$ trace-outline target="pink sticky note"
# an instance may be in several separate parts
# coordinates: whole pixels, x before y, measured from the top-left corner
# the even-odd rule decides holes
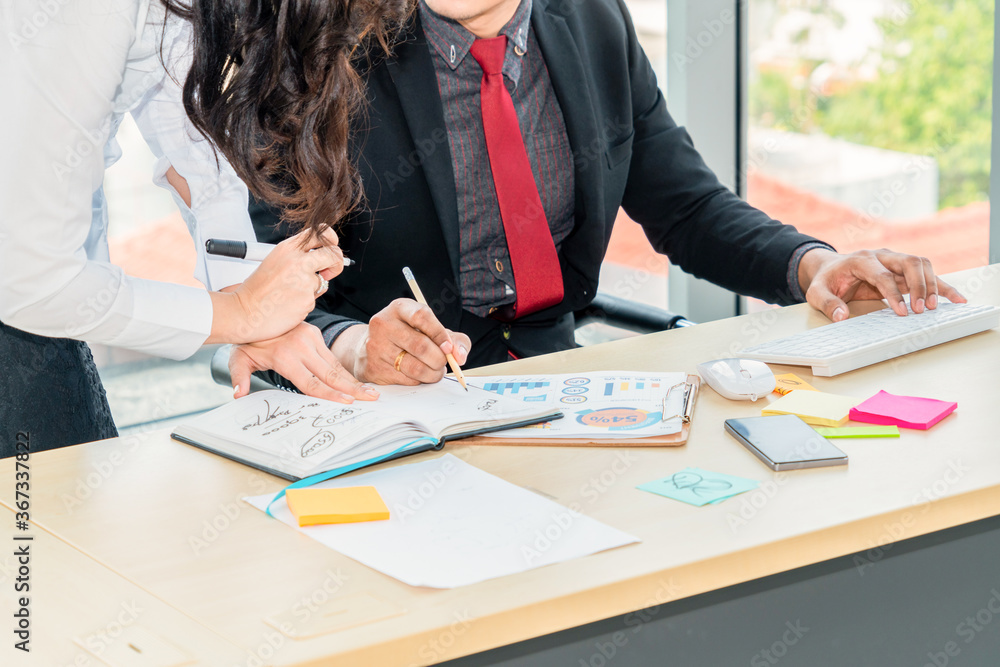
[[[849,416],[850,420],[867,423],[885,425],[894,425],[906,428],[925,430],[936,424],[957,408],[957,403],[919,397],[897,396],[881,390],[879,393],[851,409]]]

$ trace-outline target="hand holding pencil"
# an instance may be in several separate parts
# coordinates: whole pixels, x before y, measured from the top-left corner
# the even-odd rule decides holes
[[[451,365],[459,382],[465,382],[459,366],[467,361],[472,342],[466,334],[445,328],[428,305],[410,272],[406,277],[415,298],[398,298],[370,318],[368,324],[359,324],[346,328],[334,342],[331,348],[334,354],[358,380],[369,383],[411,385],[439,382]]]
[[[407,281],[417,301],[424,306],[428,305],[409,267],[403,267],[403,273],[404,277]],[[459,365],[454,356],[450,352],[446,352],[446,359],[456,378],[463,388],[468,391],[464,375]]]

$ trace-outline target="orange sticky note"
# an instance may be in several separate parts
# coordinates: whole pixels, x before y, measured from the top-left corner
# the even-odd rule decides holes
[[[390,519],[389,510],[375,488],[371,486],[341,488],[309,488],[289,489],[286,493],[289,508],[300,526],[323,524],[361,522]]]
[[[774,392],[783,395],[787,394],[791,391],[801,389],[811,391],[816,391],[816,389],[797,376],[791,373],[775,375],[776,385]]]

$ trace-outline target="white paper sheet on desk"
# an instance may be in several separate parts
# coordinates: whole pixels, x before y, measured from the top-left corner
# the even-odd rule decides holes
[[[561,410],[565,418],[520,428],[493,432],[484,435],[503,438],[567,438],[628,439],[676,434],[682,430],[682,419],[678,415],[683,412],[683,391],[669,389],[687,380],[685,373],[662,373],[610,371],[530,376],[490,376],[468,377],[468,382],[483,389],[530,404]],[[667,420],[662,420],[664,400],[670,394],[666,402]]]
[[[389,521],[298,527],[283,497],[271,507],[274,516],[316,540],[368,566],[411,585],[438,588],[457,587],[576,558],[639,541],[638,539],[483,471],[449,454],[436,459],[380,470],[344,479],[336,479],[317,484],[316,488],[373,485],[391,510]],[[262,511],[274,494],[244,499]]]

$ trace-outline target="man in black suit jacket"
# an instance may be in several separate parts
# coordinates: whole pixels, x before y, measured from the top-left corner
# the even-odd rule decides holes
[[[356,131],[356,159],[368,205],[338,228],[343,251],[358,264],[343,271],[310,318],[343,366],[361,381],[410,384],[439,380],[445,368],[444,352],[453,351],[461,364],[480,365],[573,347],[573,312],[589,304],[597,289],[599,272],[619,206],[641,225],[653,246],[686,271],[737,292],[784,305],[807,300],[836,321],[847,316],[845,300],[884,297],[902,314],[902,293],[911,292],[915,309],[936,306],[937,293],[961,301],[959,294],[936,278],[928,260],[885,251],[842,254],[749,206],[724,187],[704,163],[686,131],[673,121],[621,0],[423,0],[391,58],[376,61],[366,75],[370,104]],[[477,90],[470,90],[468,76],[482,77],[482,69],[468,52],[472,39],[508,35],[504,72],[557,249],[565,296],[560,303],[523,317],[510,319],[511,280],[495,192],[479,179],[490,178]],[[250,207],[259,240],[275,242],[288,235],[277,211],[255,203]],[[234,357],[234,382],[246,376],[266,350],[252,348]],[[412,301],[401,267],[411,266],[431,306],[428,310]],[[311,329],[306,343],[285,339],[282,345],[317,344],[318,334]],[[496,239],[469,243],[486,229]]]

